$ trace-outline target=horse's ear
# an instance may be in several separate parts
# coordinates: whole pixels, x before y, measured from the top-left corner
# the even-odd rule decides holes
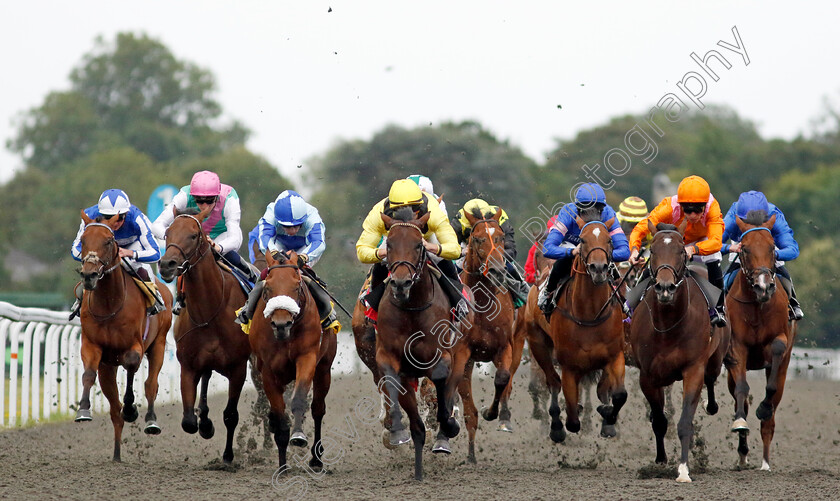
[[[266,261],[267,267],[276,266],[277,262],[274,258],[271,250],[267,250],[267,251],[264,256]]]
[[[289,263],[293,264],[297,264],[298,260],[297,253],[292,250],[288,250],[288,259]]]
[[[613,217],[605,223],[605,224],[608,229],[612,227],[615,222],[615,217]]]
[[[393,218],[390,217],[383,212],[383,213],[380,214],[381,218],[385,225],[386,230],[389,230],[392,225],[394,222]]]
[[[417,220],[419,223],[418,227],[422,228],[426,226],[429,219],[431,215],[431,212],[428,212],[425,214]]]
[[[684,237],[688,222],[688,218],[684,218],[683,222],[678,226],[677,230],[682,237]]]
[[[475,226],[475,225],[478,220],[470,211],[464,210],[464,214],[471,227]]]
[[[181,211],[173,204],[172,206],[172,210],[174,217],[181,215]]]
[[[762,225],[763,227],[768,229],[772,229],[775,223],[776,219],[776,214],[774,214],[763,224]]]
[[[576,217],[576,222],[579,228],[582,229],[585,224],[584,220],[579,216]]]
[[[203,209],[196,217],[198,220],[203,222],[209,215],[211,211],[214,207],[214,205],[209,205]]]
[[[497,209],[492,219],[496,220],[498,222],[500,221],[503,212],[501,207],[497,207]]]
[[[81,219],[83,220],[85,225],[87,225],[93,222],[93,221],[82,209],[81,214]]]
[[[657,231],[657,229],[650,220],[649,218],[646,220],[648,228],[649,233],[650,231],[651,236],[655,235]]]
[[[746,231],[749,228],[747,223],[741,218],[737,216],[736,217],[736,223],[738,227],[742,233]]]

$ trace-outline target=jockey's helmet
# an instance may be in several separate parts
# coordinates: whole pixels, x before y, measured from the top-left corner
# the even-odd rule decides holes
[[[617,217],[619,223],[637,223],[645,218],[648,213],[647,207],[645,201],[639,197],[631,196],[623,200],[619,206],[619,210]]]
[[[423,195],[418,185],[412,181],[407,179],[401,179],[393,182],[389,191],[388,200],[391,208],[396,208],[404,206],[418,205],[423,203]]]
[[[764,193],[757,191],[749,191],[740,194],[736,207],[736,214],[739,218],[744,219],[746,218],[748,213],[752,211],[764,211],[765,214],[769,214],[769,204]]]
[[[434,189],[432,181],[426,176],[417,174],[413,174],[405,178],[413,181],[417,184],[421,191],[430,195],[434,195]]]
[[[477,208],[482,217],[495,214],[495,211],[491,205],[485,201],[481,199],[476,198],[468,201],[464,204],[463,208],[464,214],[468,213],[474,216],[474,210]]]
[[[678,204],[706,204],[710,196],[710,188],[707,182],[701,177],[693,175],[683,179],[678,186],[677,197]]]
[[[129,212],[131,205],[129,199],[126,193],[119,189],[108,189],[101,194],[98,203],[98,211],[101,215],[110,216],[117,214],[123,214]]]
[[[595,208],[600,212],[606,204],[606,197],[602,188],[596,183],[583,183],[578,189],[575,194],[575,204],[579,210],[590,208]]]
[[[194,173],[190,185],[190,195],[204,197],[218,196],[221,191],[221,185],[219,177],[216,173],[209,171],[202,171]]]
[[[275,202],[274,209],[275,218],[279,225],[290,227],[302,225],[306,221],[307,217],[308,206],[304,199],[296,192],[292,190],[285,190],[279,194]]]

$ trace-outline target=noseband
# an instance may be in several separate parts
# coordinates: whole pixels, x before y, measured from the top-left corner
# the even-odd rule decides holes
[[[304,313],[304,309],[306,305],[306,296],[304,290],[303,280],[299,278],[297,292],[298,297],[296,303],[299,309],[298,313],[293,316],[293,323]],[[266,273],[270,273],[271,270],[285,268],[292,268],[299,271],[299,267],[293,264],[277,264],[279,265],[274,265],[267,268]],[[263,298],[266,303],[271,299],[268,295],[271,291],[267,289],[263,291]]]
[[[609,248],[601,246],[595,246],[590,249],[586,254],[581,257],[585,270],[588,270],[589,258],[595,251],[600,251],[604,252],[608,263],[610,262],[611,258],[611,252],[612,242],[610,239],[609,244]],[[606,225],[606,224],[601,221],[590,221],[584,225],[581,229],[581,234],[588,225],[594,224],[598,224],[604,227],[609,235],[609,230]],[[587,273],[589,271],[584,271]]]
[[[427,254],[425,246],[422,246],[418,262],[415,264],[411,262],[403,260],[388,263],[388,272],[392,275],[398,266],[407,266],[412,272],[408,288],[410,289],[415,283],[419,281],[425,266]],[[412,228],[421,233],[421,243],[423,237],[421,229],[414,224],[398,222],[391,225],[391,228],[398,226],[403,226]]]
[[[100,279],[105,275],[114,271],[120,264],[118,258],[119,252],[119,248],[116,242],[113,230],[108,226],[102,223],[98,223],[94,222],[87,225],[86,228],[93,226],[98,226],[107,228],[111,234],[111,236],[108,241],[113,241],[117,250],[117,258],[113,258],[107,263],[102,260],[96,253],[90,252],[81,261],[83,265],[88,263],[99,264],[99,266],[96,272],[97,276],[96,277],[98,281]],[[108,267],[113,262],[115,263],[109,267]]]
[[[491,235],[489,235],[489,239],[491,246],[491,248],[480,267],[479,272],[466,271],[469,275],[481,275],[486,277],[490,273],[490,268],[489,264],[491,256],[496,249],[496,246]],[[473,226],[473,233],[478,225],[483,223],[489,226],[491,222],[499,223],[494,219],[490,218],[488,219],[482,219],[476,222]],[[471,232],[470,241],[470,246],[474,240],[473,240]],[[499,224],[499,229],[503,232],[500,225]],[[479,250],[476,250],[478,255]],[[479,258],[480,260],[480,253]]]
[[[744,273],[746,279],[749,285],[752,289],[756,289],[759,277],[766,274],[769,279],[769,283],[775,283],[776,278],[776,274],[774,270],[767,267],[762,267],[748,268],[743,243],[742,244],[742,250],[738,253]],[[741,243],[743,241],[743,237],[750,232],[764,230],[772,233],[770,229],[763,227],[755,227],[744,232],[741,237]]]
[[[664,269],[670,270],[673,274],[676,281],[677,279],[676,287],[679,287],[683,282],[685,278],[687,267],[687,262],[686,264],[687,256],[685,250],[684,245],[681,245],[681,252],[683,257],[682,261],[682,265],[679,270],[672,265],[666,263],[661,264],[651,271],[651,277],[656,280],[659,272]],[[679,234],[679,232],[675,230],[661,230],[657,232],[657,234],[664,233],[675,233]],[[648,260],[648,267],[650,270],[650,264],[652,260]],[[680,235],[680,239],[682,239],[683,235]]]
[[[174,243],[167,243],[165,251],[172,247],[173,247],[181,253],[184,258],[184,260],[181,265],[176,268],[176,274],[180,276],[187,272],[192,267],[196,265],[206,254],[210,246],[206,239],[200,239],[205,242],[199,242],[198,244],[189,254],[184,251],[182,247]],[[196,217],[188,214],[181,214],[174,218],[188,217],[195,221],[199,229],[199,237],[204,235],[201,224]],[[200,251],[201,251],[197,258],[194,262],[190,260]]]

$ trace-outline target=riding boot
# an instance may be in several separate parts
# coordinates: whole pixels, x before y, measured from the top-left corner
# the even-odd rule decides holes
[[[455,324],[463,318],[469,313],[469,307],[462,290],[462,284],[458,276],[455,264],[451,261],[443,259],[437,265],[442,273],[439,281],[444,291],[450,299]]]
[[[511,263],[507,263],[506,266],[507,273],[506,278],[506,285],[512,296],[514,304],[514,308],[518,308],[522,306],[526,303],[530,287],[519,275],[518,271],[516,269]]]
[[[367,305],[375,311],[378,311],[378,307],[381,300],[384,295],[386,285],[384,282],[388,275],[388,268],[381,262],[373,265],[371,268],[369,273],[370,277],[369,287],[370,291],[362,298]]]
[[[75,300],[73,305],[71,306],[70,313],[68,320],[73,320],[73,318],[80,315],[81,304],[83,291],[82,284],[80,281],[74,288],[74,294]]]
[[[716,327],[724,327],[728,324],[725,317],[725,296],[723,293],[724,283],[719,261],[706,262],[709,282],[716,287],[721,290],[716,306],[709,310],[711,324]]]
[[[155,315],[162,312],[166,310],[166,306],[160,291],[155,288],[153,290],[155,298],[154,304],[148,308],[147,313],[150,315]]]
[[[239,311],[235,320],[236,323],[243,325],[247,325],[254,313],[265,286],[265,281],[257,281],[254,287],[249,294],[246,303]]]
[[[183,307],[185,307],[185,297],[182,291],[178,291],[173,302],[173,306],[172,311],[173,315],[179,315]]]
[[[788,271],[784,265],[776,267],[777,275],[789,298],[789,319],[798,321],[805,317],[797,298],[794,287]]]
[[[325,290],[314,280],[307,276],[303,278],[316,303],[323,330],[330,328],[340,327],[331,299]]]
[[[554,298],[554,293],[557,286],[561,279],[569,275],[573,258],[569,258],[556,260],[552,268],[544,287],[540,290],[540,294],[538,300],[538,305],[540,309],[546,317],[547,321],[550,321],[550,317],[556,305]]]
[[[789,307],[791,311],[789,316],[790,320],[798,321],[804,318],[804,314],[798,301],[796,297],[795,291],[792,287],[792,293],[789,297]]]

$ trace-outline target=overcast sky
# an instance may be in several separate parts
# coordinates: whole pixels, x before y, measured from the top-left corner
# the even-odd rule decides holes
[[[326,150],[337,139],[367,139],[390,122],[408,127],[451,120],[475,119],[540,162],[558,137],[571,138],[581,129],[595,126],[620,113],[644,113],[670,91],[691,103],[676,85],[689,72],[697,72],[707,83],[701,102],[732,105],[743,117],[757,122],[762,136],[787,138],[810,132],[827,96],[840,102],[840,43],[835,2],[745,2],[702,2],[414,1],[309,1],[149,0],[130,2],[80,0],[51,2],[34,0],[3,3],[0,7],[0,137],[3,143],[16,133],[11,123],[17,113],[40,105],[50,91],[69,89],[69,73],[92,48],[97,34],[112,40],[119,31],[144,32],[162,42],[180,59],[191,61],[213,72],[218,82],[218,98],[227,116],[238,119],[255,132],[247,146],[293,177],[308,158]],[[720,79],[716,82],[689,57],[692,51],[702,58],[714,48],[732,65],[728,70],[717,60],[709,64]],[[0,156],[0,182],[6,182],[23,164],[4,148]],[[750,64],[741,55],[717,44],[721,41],[736,46],[732,28],[736,27]],[[687,83],[689,90],[701,88],[696,79]]]

